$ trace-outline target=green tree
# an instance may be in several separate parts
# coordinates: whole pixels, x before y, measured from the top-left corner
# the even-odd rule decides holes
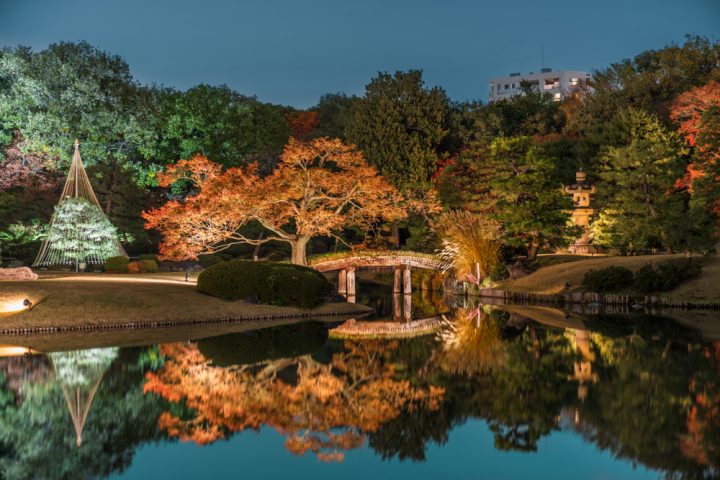
[[[534,260],[542,247],[550,248],[562,245],[566,242],[571,231],[568,227],[570,200],[564,193],[556,172],[556,161],[531,137],[522,136],[511,138],[499,137],[490,144],[485,153],[483,169],[489,173],[490,199],[493,204],[494,215],[501,225],[509,244],[523,247],[527,252],[527,261]]]
[[[68,165],[73,151],[69,148],[75,138],[81,138],[88,160],[101,162],[112,154],[123,162],[152,157],[157,139],[148,117],[152,112],[145,108],[147,104],[138,100],[145,90],[135,82],[126,63],[119,57],[105,53],[84,42],[76,43],[51,44],[47,49],[36,53],[27,48],[19,47],[13,50],[3,50],[0,55],[0,143],[9,144],[14,130],[22,132],[25,151],[42,153],[60,161],[60,166]]]
[[[348,140],[359,147],[371,164],[375,165],[383,176],[400,190],[407,192],[418,192],[427,188],[431,177],[436,171],[442,144],[447,134],[448,97],[440,87],[426,88],[420,70],[411,70],[407,72],[398,71],[393,75],[381,73],[366,86],[365,96],[357,101],[345,133]]]
[[[592,93],[584,94],[578,109],[568,119],[566,130],[571,133],[580,134],[593,137],[602,135],[607,123],[613,119],[617,111],[624,108],[636,108],[655,113],[665,120],[671,103],[681,92],[720,78],[720,70],[717,66],[720,55],[720,45],[700,36],[688,36],[682,45],[671,44],[662,49],[644,51],[633,58],[614,63],[607,68],[594,73],[592,84]]]
[[[554,101],[551,94],[539,91],[536,86],[526,82],[521,83],[522,94],[485,105],[478,101],[459,102],[451,104],[449,114],[450,130],[448,144],[448,148],[451,153],[456,153],[465,148],[470,148],[474,145],[490,143],[496,136],[523,136],[538,135],[543,136],[560,133],[565,122],[565,116],[559,102]]]
[[[164,111],[160,145],[161,155],[168,162],[201,154],[228,167],[244,165],[270,151],[277,156],[288,138],[289,131],[283,117],[283,109],[262,105],[256,99],[244,96],[225,86],[216,87],[205,85],[199,85],[185,92],[169,91],[163,95],[161,107]]]
[[[678,235],[678,226],[685,223],[683,218],[686,214],[687,193],[675,191],[675,182],[684,175],[688,163],[684,156],[687,152],[678,135],[662,126],[659,119],[655,116],[639,110],[630,109],[620,112],[615,119],[613,128],[624,133],[624,138],[620,146],[608,146],[603,148],[599,176],[601,187],[598,197],[603,209],[594,227],[596,244],[630,253],[658,248],[669,250],[683,247],[682,235]]]
[[[142,210],[152,204],[151,196],[147,189],[142,188],[138,185],[137,172],[113,158],[109,158],[107,162],[88,167],[88,175],[91,180],[103,212],[117,229],[119,239],[124,245],[128,245],[131,250],[138,252],[148,252],[151,248],[151,242],[148,233],[144,228],[144,223],[141,216]]]
[[[316,106],[311,109],[319,113],[319,123],[317,129],[317,137],[325,136],[345,140],[345,132],[353,112],[353,109],[358,97],[352,96],[348,96],[343,93],[333,93],[323,95]]]

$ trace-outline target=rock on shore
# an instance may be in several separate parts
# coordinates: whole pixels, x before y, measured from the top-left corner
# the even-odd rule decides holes
[[[30,269],[31,268],[26,267],[19,267],[15,268],[0,268],[0,281],[25,280],[37,280],[39,276]]]

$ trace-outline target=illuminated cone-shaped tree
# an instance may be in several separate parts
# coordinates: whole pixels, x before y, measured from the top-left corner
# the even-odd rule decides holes
[[[85,171],[79,151],[79,142],[76,141],[73,159],[65,186],[61,196],[60,203],[56,206],[47,237],[42,246],[33,266],[51,266],[74,265],[77,270],[80,263],[101,264],[110,256],[127,256],[117,239],[117,231],[101,209]]]

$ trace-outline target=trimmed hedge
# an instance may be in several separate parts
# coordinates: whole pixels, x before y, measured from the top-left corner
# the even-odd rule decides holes
[[[124,256],[117,256],[115,257],[110,257],[105,260],[104,267],[104,272],[124,273],[128,272],[129,259]]]
[[[267,262],[257,262],[246,260],[232,260],[214,265],[201,272],[198,278],[197,291],[225,299],[256,299],[259,303],[311,307],[320,304],[330,291],[330,285],[322,274],[310,268],[291,264]]]
[[[635,276],[634,287],[638,292],[642,293],[663,292],[672,290],[686,280],[694,278],[700,275],[702,268],[698,262],[694,262],[687,260],[681,260],[677,261],[672,261],[661,264],[655,269],[650,263],[644,266],[636,272]]]
[[[608,292],[616,292],[631,286],[633,282],[633,272],[625,267],[615,266],[611,266],[600,270],[591,270],[586,273],[582,281],[582,286],[588,291],[601,293]]]
[[[616,266],[612,266],[599,270],[591,270],[585,274],[582,284],[585,290],[598,293],[611,292],[617,292],[630,289],[638,293],[645,294],[670,291],[679,286],[682,282],[696,277],[700,275],[702,268],[700,263],[687,260],[678,260],[661,263],[657,268],[651,264],[647,264],[640,268],[635,274],[627,268]]]

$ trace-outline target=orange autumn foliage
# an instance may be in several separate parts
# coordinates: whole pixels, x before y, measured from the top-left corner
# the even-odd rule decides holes
[[[713,106],[720,106],[720,82],[713,81],[703,86],[694,88],[678,96],[671,108],[670,112],[670,116],[672,120],[679,124],[679,131],[692,147],[696,144],[697,135],[699,134],[703,113]]]
[[[314,111],[294,111],[289,113],[285,117],[292,137],[304,140],[310,137],[319,124],[320,118],[318,112]]]
[[[165,236],[160,246],[161,256],[172,259],[196,258],[200,254],[214,253],[239,243],[255,245],[275,241],[289,243],[292,249],[292,262],[300,264],[306,263],[306,245],[313,236],[333,236],[344,227],[357,226],[368,228],[381,219],[392,221],[404,218],[407,214],[401,195],[370,166],[355,147],[343,144],[340,140],[325,138],[304,142],[291,138],[286,146],[276,169],[266,177],[260,176],[254,164],[244,168],[231,168],[223,172],[220,166],[200,155],[188,160],[182,160],[171,166],[159,178],[160,186],[168,186],[181,179],[192,183],[195,193],[182,200],[172,200],[159,208],[143,213],[147,229],[159,230]],[[260,239],[246,238],[239,229],[253,221],[258,222],[271,233]]]
[[[693,401],[688,411],[686,423],[687,433],[681,436],[679,440],[680,448],[685,456],[694,460],[702,465],[712,465],[717,468],[716,462],[720,455],[720,445],[716,445],[712,440],[720,429],[720,382],[716,379],[720,377],[720,342],[715,342],[712,347],[707,347],[705,351],[705,357],[717,367],[717,375],[712,381],[699,382],[694,378],[690,383],[690,390],[694,396]]]
[[[714,161],[713,157],[717,156],[717,151],[709,151],[698,144],[698,138],[701,134],[704,127],[703,122],[703,114],[712,107],[720,107],[720,82],[713,81],[703,86],[697,87],[682,94],[674,101],[670,111],[670,116],[672,120],[679,124],[678,131],[691,146],[697,146],[699,162],[693,162],[689,164],[684,178],[678,181],[677,186],[692,189],[694,181],[703,175],[705,170],[702,165],[710,161]]]
[[[423,408],[438,409],[444,394],[443,389],[434,387],[422,388],[411,385],[409,381],[396,379],[394,366],[387,358],[388,353],[397,347],[397,343],[366,342],[356,343],[346,342],[344,351],[334,355],[330,364],[321,364],[308,355],[290,359],[271,360],[254,365],[217,367],[204,357],[195,344],[171,344],[161,346],[162,353],[168,358],[159,372],[147,374],[144,392],[156,394],[173,403],[183,403],[193,411],[193,418],[185,419],[164,411],[159,420],[159,427],[173,437],[206,445],[231,433],[268,426],[286,436],[286,449],[295,454],[314,453],[321,461],[343,461],[345,451],[360,447],[364,442],[364,434],[378,430],[383,424],[397,417],[402,412]],[[283,380],[279,373],[288,369],[296,371],[294,381]]]

